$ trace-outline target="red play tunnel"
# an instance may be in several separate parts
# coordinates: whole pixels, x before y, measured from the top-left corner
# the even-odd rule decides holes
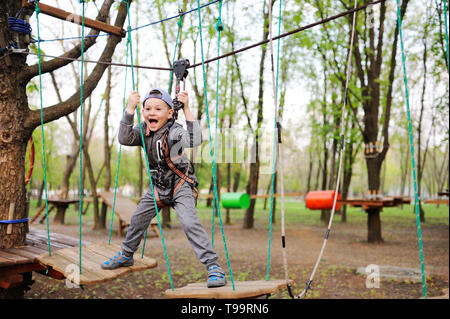
[[[308,192],[305,199],[306,207],[312,210],[332,210],[335,194],[335,190],[324,190],[322,191],[312,191]],[[337,195],[337,201],[335,210],[339,210],[341,206],[340,199],[341,201],[341,196],[339,192]]]

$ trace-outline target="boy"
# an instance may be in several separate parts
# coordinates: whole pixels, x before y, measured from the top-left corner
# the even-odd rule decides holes
[[[169,94],[161,89],[153,89],[144,97],[142,114],[145,121],[141,125],[151,173],[158,210],[165,205],[171,206],[175,209],[184,231],[197,257],[201,263],[205,264],[208,272],[207,287],[218,287],[226,285],[225,274],[218,262],[218,256],[212,248],[207,234],[200,223],[196,214],[194,195],[198,182],[191,164],[183,152],[183,148],[201,145],[201,129],[198,123],[194,118],[189,107],[188,92],[180,92],[176,97],[179,102],[183,103],[182,108],[186,119],[187,131],[181,125],[175,122],[173,117],[174,111],[174,102]],[[102,269],[113,269],[134,265],[133,254],[137,249],[142,237],[150,222],[156,215],[152,190],[149,189],[139,203],[134,213],[125,239],[122,244],[122,251],[112,258],[101,265]],[[128,99],[128,104],[120,124],[118,139],[122,145],[133,146],[142,146],[141,132],[138,126],[133,127],[134,112],[140,100],[138,92],[132,92]]]

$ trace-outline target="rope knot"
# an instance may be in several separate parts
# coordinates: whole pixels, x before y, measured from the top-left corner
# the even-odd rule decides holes
[[[216,25],[215,27],[218,32],[222,32],[224,30],[224,26],[222,22],[220,16],[217,20]]]

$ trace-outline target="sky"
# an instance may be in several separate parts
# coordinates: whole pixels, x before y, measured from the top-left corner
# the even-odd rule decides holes
[[[309,129],[310,119],[305,115],[311,97],[308,80],[299,76],[289,84],[286,96],[285,114],[282,127],[295,129],[297,133],[297,141],[299,150],[310,143]],[[168,67],[162,45],[160,23],[133,31],[133,47],[136,48],[136,33],[139,37],[139,54],[134,51],[134,57],[138,59],[140,65],[146,65]],[[236,47],[243,47],[251,43],[260,41],[262,34],[262,22],[255,18],[255,14],[260,15],[262,1],[238,1],[235,10],[236,28],[241,38]],[[124,93],[128,95],[132,88],[130,68],[128,68],[126,86],[124,81],[126,68],[120,67],[113,67],[114,78],[113,107],[111,118],[111,131],[113,135],[117,134],[118,126],[121,117]],[[40,35],[42,39],[50,39],[79,36],[82,28],[77,25],[44,15],[40,15]],[[239,54],[238,57],[245,77],[253,84],[247,93],[254,106],[258,93],[257,80],[259,69],[260,49],[254,48]],[[141,96],[145,95],[147,88],[154,87],[167,87],[169,71],[140,70],[134,69]],[[269,133],[273,130],[274,107],[269,58],[266,58],[265,87],[264,130]],[[80,73],[80,63],[76,62],[55,72],[60,84],[64,99],[70,96],[79,84],[74,78],[73,71]],[[131,4],[131,27],[141,26],[159,20],[155,4],[141,1],[140,12],[136,12],[135,4]],[[208,103],[211,121],[213,126],[216,105],[215,100],[215,86],[216,62],[210,64]],[[46,54],[57,55],[61,54],[79,40],[67,40],[62,42],[41,42],[41,48]],[[58,7],[70,12],[81,13],[81,4],[74,0],[45,0],[46,4]],[[43,76],[44,107],[57,103],[57,99],[48,74]],[[85,59],[97,60],[102,50],[107,37],[100,36],[97,42],[85,55]],[[195,58],[191,39],[183,39],[183,56],[191,61],[201,61],[199,49]],[[99,105],[105,88],[106,72],[92,95],[93,105]],[[408,63],[410,86],[419,80],[415,74],[420,74],[420,65],[416,60]],[[420,90],[414,88],[410,90],[411,110],[414,116],[420,105]],[[404,36],[408,53],[421,50],[420,44],[411,42],[408,37],[415,30],[409,31],[405,22]],[[125,39],[118,46],[112,62],[125,63]],[[225,27],[231,24],[232,9],[225,0],[222,15]],[[90,2],[86,4],[86,17],[96,18],[97,10],[95,3]],[[198,23],[198,12],[193,12],[186,17],[184,26]],[[166,5],[164,15],[169,17],[177,15],[178,7]],[[71,132],[65,119],[61,119],[57,122],[63,127],[62,132],[70,138]],[[278,31],[278,5],[275,4],[273,30],[275,36]],[[206,59],[217,56],[216,43],[213,43],[209,53],[205,49]],[[305,20],[300,23],[304,25],[313,21],[314,17],[305,7]],[[177,19],[165,22],[166,28],[175,32]],[[37,37],[36,18],[34,14],[30,20],[34,37]],[[29,98],[32,105],[39,108],[39,96],[35,94]],[[437,83],[434,90],[430,91],[427,98],[431,101],[442,84]],[[202,79],[201,67],[189,71],[191,78],[195,71],[198,79]],[[395,17],[395,7],[392,2],[389,8],[391,17]],[[30,55],[27,62],[31,64],[36,63],[37,57]],[[190,81],[187,81],[186,88],[191,94],[191,102],[193,94]],[[103,126],[97,124],[96,135],[102,135]],[[246,121],[242,115],[238,127],[245,127]],[[203,21],[202,30],[205,35],[208,30],[208,25]],[[207,8],[218,11],[218,2]],[[448,74],[443,74],[443,83],[448,83]],[[425,122],[430,122],[431,115],[427,113]],[[276,55],[278,42],[274,41],[274,51]],[[221,53],[227,52],[228,48],[221,47]],[[196,105],[191,103],[191,107],[196,114]],[[92,69],[95,64],[88,64],[88,69]],[[254,124],[256,114],[251,114]],[[69,151],[62,146],[61,152]],[[418,18],[411,13],[412,20]],[[201,123],[206,127],[205,118]],[[401,94],[403,88],[396,90]],[[188,9],[197,7],[192,4]],[[180,123],[184,117],[180,114]],[[397,59],[401,59],[399,51]],[[405,98],[399,94],[397,98]],[[86,35],[90,29],[86,29]]]

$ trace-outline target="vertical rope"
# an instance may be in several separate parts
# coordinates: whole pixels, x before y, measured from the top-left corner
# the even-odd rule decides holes
[[[148,175],[149,175],[150,185],[152,192],[156,214],[163,247],[164,251],[165,258],[172,290],[174,290],[174,287],[166,248],[158,209],[154,192],[153,184],[151,175],[150,170],[148,156],[145,144],[144,136],[140,119],[140,115],[138,107],[136,108],[138,123],[140,129],[140,133],[145,156]],[[128,27],[128,34],[130,53],[131,64],[132,86],[133,90],[135,90],[134,70],[133,63],[133,54],[131,36],[131,26],[129,8],[129,1],[124,0],[127,5]],[[142,253],[141,257],[143,258],[144,254],[146,239],[147,229],[144,234],[144,239]]]
[[[119,142],[119,148],[118,161],[116,171],[116,175],[114,193],[113,204],[111,216],[110,228],[109,233],[108,244],[110,244],[112,231],[115,210],[116,198],[118,185],[119,171],[120,164],[121,158],[122,146]],[[125,110],[126,98],[127,74],[129,69],[125,68],[125,82],[124,87],[123,102],[123,106],[122,117]],[[128,61],[129,51],[129,46],[128,44],[129,38],[127,38],[126,47],[126,62]]]
[[[356,11],[354,11],[353,16],[351,36],[350,46],[348,54],[347,65],[346,80],[345,84],[344,97],[341,120],[341,130],[340,134],[341,144],[339,155],[338,173],[337,177],[332,209],[327,230],[324,239],[320,252],[310,277],[304,289],[301,293],[297,295],[297,298],[302,298],[306,294],[309,289],[311,285],[323,255],[328,239],[330,233],[334,215],[335,213],[340,182],[341,177],[343,160],[345,152],[345,138],[346,118],[346,114],[345,110],[347,105],[348,93],[348,89],[349,81],[351,73],[351,62],[354,40],[355,29],[356,23]],[[357,0],[354,0],[354,7],[356,10],[357,4]]]
[[[51,247],[50,238],[48,208],[48,198],[47,183],[46,164],[45,143],[44,132],[43,109],[42,84],[41,56],[40,41],[39,15],[40,11],[39,6],[39,0],[35,0],[35,8],[37,24],[38,49],[38,58],[39,80],[40,107],[41,130],[42,142],[43,164],[44,183],[45,197],[46,217],[47,239],[49,256],[51,256]]]
[[[83,142],[82,138],[83,134],[83,98],[84,66],[84,27],[85,5],[84,0],[79,0],[80,3],[82,3],[82,8],[81,43],[81,60],[80,91],[80,135],[79,170],[79,273],[82,274],[82,203],[83,205],[82,196],[82,168],[83,146]]]
[[[412,168],[414,186],[415,204],[415,208],[417,229],[419,249],[421,270],[422,280],[422,293],[424,298],[427,298],[426,281],[424,266],[424,259],[423,252],[422,237],[420,217],[420,208],[418,194],[418,190],[416,168],[415,158],[414,151],[414,146],[412,126],[411,115],[409,101],[409,96],[407,79],[406,68],[406,61],[404,49],[404,45],[402,29],[402,21],[401,17],[399,1],[396,0],[397,6],[397,17],[399,32],[402,56],[402,61],[404,84],[405,90],[406,108],[408,121],[408,125],[410,148]]]
[[[272,81],[272,85],[274,101],[274,128],[273,151],[273,160],[271,182],[271,200],[269,224],[269,237],[268,250],[267,269],[266,280],[268,281],[270,277],[270,262],[271,250],[272,228],[273,217],[274,195],[275,190],[274,185],[275,175],[277,164],[281,160],[277,157],[281,155],[281,137],[278,131],[278,117],[279,113],[278,98],[278,85],[279,63],[279,58],[280,42],[278,38],[277,43],[278,43],[277,52],[277,59],[276,76],[274,68],[273,43],[272,20],[272,6],[269,2],[269,30],[271,61]],[[283,168],[280,164],[278,169],[281,181],[282,189],[281,193],[282,213],[284,215],[284,191]],[[278,31],[278,35],[280,35],[281,29],[282,0],[280,0],[279,8]],[[284,249],[284,232],[282,232],[282,239],[283,247]],[[282,226],[284,226],[284,221],[282,217]],[[285,276],[287,281],[289,279]],[[285,253],[283,248],[283,254]],[[278,147],[278,153],[277,150],[277,145]]]
[[[202,61],[203,81],[204,87],[205,107],[209,138],[210,154],[214,188],[214,195],[217,199],[217,192],[216,169],[216,165],[213,153],[213,149],[211,135],[211,129],[209,116],[208,99],[207,101],[206,75],[204,55],[203,44],[202,29],[201,18],[200,5],[199,0],[197,0],[198,7],[199,27],[200,37],[201,51]],[[229,273],[232,284],[233,291],[235,291],[235,287],[229,258],[228,253],[222,221],[220,209],[220,206],[217,206],[217,210],[221,229],[222,237],[224,245]]]
[[[218,59],[217,63],[216,80],[216,103],[215,126],[215,132],[214,155],[214,160],[217,164],[217,153],[218,131],[218,124],[219,102],[219,84],[220,76],[219,72],[220,68],[220,63]],[[219,0],[219,16],[216,23],[216,27],[215,27],[218,32],[218,43],[217,56],[220,56],[220,45],[221,33],[223,30],[223,25],[221,19],[222,4],[222,0]],[[216,193],[213,193],[213,203],[212,226],[212,246],[214,249],[214,240],[215,220],[215,216],[216,206],[220,205],[218,196],[216,196]]]
[[[180,9],[180,17],[178,23],[177,21],[178,28],[176,40],[172,61],[172,68],[170,72],[170,76],[168,90],[169,94],[170,94],[172,87],[173,75],[174,71],[173,69],[173,65],[176,59],[177,48],[181,31],[183,19],[183,14]]]

